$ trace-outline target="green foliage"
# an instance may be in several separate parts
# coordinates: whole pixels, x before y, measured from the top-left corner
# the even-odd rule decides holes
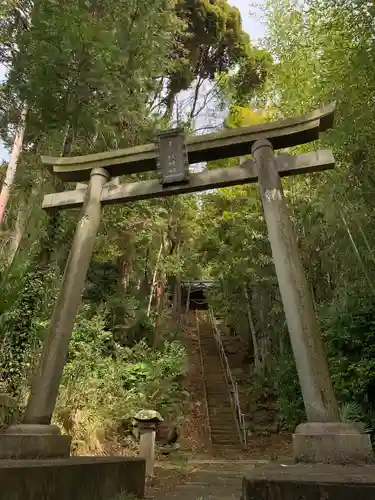
[[[287,429],[294,429],[298,424],[306,419],[306,416],[295,363],[293,358],[293,354],[289,345],[285,352],[277,357],[277,362],[262,384],[265,391],[270,391],[270,394],[276,398],[279,407],[281,426]]]
[[[229,4],[227,0],[177,0],[176,12],[187,28],[180,36],[181,43],[174,56],[179,62],[169,77],[167,100],[166,98],[167,110],[171,111],[175,96],[182,90],[187,90],[197,78],[197,90],[203,80],[213,81],[218,75],[225,76],[238,65],[236,75],[227,81],[231,89],[236,88],[236,93],[243,100],[264,82],[268,69],[269,57],[265,51],[259,51],[251,47],[249,36],[242,28],[241,18],[239,10]]]
[[[346,295],[340,304],[336,304],[327,311],[323,323],[325,327],[325,337],[330,359],[330,364],[334,385],[340,400],[345,405],[352,405],[356,408],[360,408],[359,413],[365,418],[368,423],[375,422],[375,415],[374,411],[375,403],[375,368],[374,359],[375,337],[375,319],[372,299],[359,290],[351,287],[351,292]]]
[[[112,499],[110,500],[136,500],[136,496],[125,491],[117,495]]]
[[[0,340],[2,345],[1,354],[1,364],[0,373],[2,374],[1,381],[7,392],[16,397],[21,396],[18,392],[27,378],[32,355],[40,340],[37,335],[34,315],[36,311],[40,310],[44,296],[43,282],[39,273],[26,269],[16,277],[8,274],[2,281],[2,290],[6,290],[2,295],[0,314]]]
[[[185,372],[185,350],[178,342],[165,343],[157,350],[151,349],[144,340],[126,349],[114,341],[111,332],[105,329],[105,319],[98,314],[87,319],[88,310],[83,309],[76,323],[71,341],[68,362],[65,368],[54,419],[72,435],[78,452],[95,452],[103,450],[106,440],[120,428],[129,432],[133,416],[140,409],[155,409],[172,418],[178,419],[183,403],[181,397],[180,378]]]

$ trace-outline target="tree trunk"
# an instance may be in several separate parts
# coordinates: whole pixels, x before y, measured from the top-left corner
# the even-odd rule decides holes
[[[13,144],[12,150],[5,177],[0,194],[0,228],[4,222],[5,213],[10,196],[11,191],[15,178],[18,164],[23,145],[24,134],[26,127],[26,120],[28,109],[28,105],[24,103],[19,123],[16,132]]]
[[[340,209],[339,213],[348,235],[352,246],[359,263],[366,278],[370,288],[373,294],[375,295],[375,289],[371,279],[367,270],[366,265],[362,259],[361,255],[355,241],[345,217],[342,211]]]
[[[118,270],[119,274],[118,283],[118,290],[121,295],[125,295],[129,287],[132,270],[133,261],[133,257],[132,252],[129,254],[124,254],[119,258],[118,263]]]
[[[156,283],[157,273],[158,269],[158,265],[161,257],[163,246],[163,241],[160,246],[154,271],[151,285],[150,290],[149,299],[148,303],[147,316],[150,316],[151,310],[152,300]]]
[[[41,250],[39,256],[39,265],[40,269],[46,268],[50,263],[58,230],[60,223],[61,215],[61,211],[57,211],[48,216],[48,220],[45,235],[41,242]],[[74,140],[74,131],[71,123],[67,123],[66,130],[61,150],[60,157],[68,156],[71,152]],[[55,177],[53,178],[54,182],[55,192],[60,192],[64,190],[64,183]]]
[[[10,267],[14,260],[14,259],[18,252],[29,218],[29,214],[25,200],[21,200],[20,205],[18,209],[17,218],[15,224],[14,230],[7,250],[8,254],[8,266]]]

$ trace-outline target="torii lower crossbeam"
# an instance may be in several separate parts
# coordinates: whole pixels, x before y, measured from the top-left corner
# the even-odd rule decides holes
[[[103,187],[100,199],[102,205],[131,202],[153,198],[158,198],[207,190],[212,189],[257,182],[258,178],[257,169],[254,160],[247,160],[238,167],[228,168],[222,168],[190,175],[189,183],[171,185],[164,188],[157,179],[124,184],[117,187],[110,185]],[[294,156],[282,154],[276,157],[278,174],[282,177],[325,170],[334,168],[334,159],[331,150],[320,150]],[[49,194],[44,197],[43,209],[47,211],[60,210],[79,207],[83,205],[88,187],[82,186],[82,188],[71,191]]]

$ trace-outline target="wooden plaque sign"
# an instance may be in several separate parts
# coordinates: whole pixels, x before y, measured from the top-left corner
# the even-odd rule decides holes
[[[180,128],[177,128],[158,134],[158,152],[157,163],[162,185],[167,185],[176,183],[187,182],[189,181],[189,166],[184,130]]]

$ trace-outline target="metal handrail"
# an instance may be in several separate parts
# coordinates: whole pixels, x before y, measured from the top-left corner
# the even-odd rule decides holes
[[[233,396],[230,394],[231,399],[233,403],[238,423],[240,429],[240,433],[242,433],[241,440],[245,449],[247,446],[247,434],[245,424],[245,418],[244,414],[241,409],[239,396],[238,385],[234,379],[232,375],[229,363],[223,344],[220,333],[217,327],[215,318],[211,309],[209,309],[209,315],[210,319],[213,329],[214,337],[217,343],[221,360],[226,373],[227,380],[231,386]]]

